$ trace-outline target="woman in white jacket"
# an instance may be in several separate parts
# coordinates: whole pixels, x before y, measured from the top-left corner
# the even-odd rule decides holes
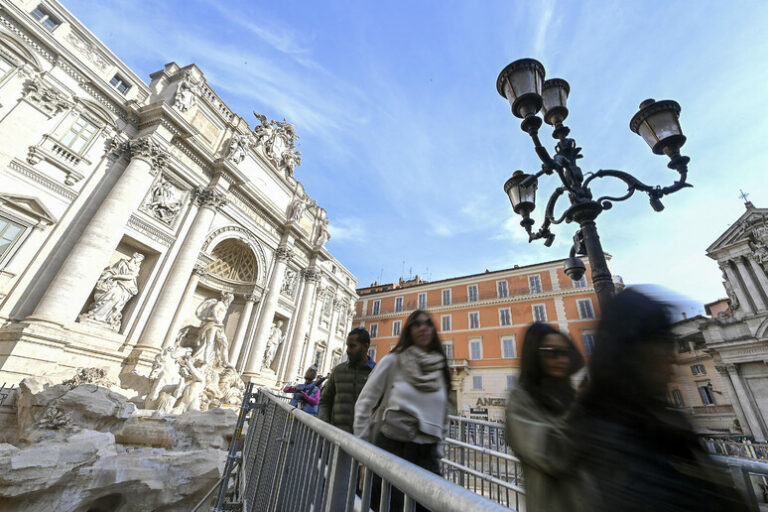
[[[377,364],[361,392],[355,406],[354,433],[387,451],[434,473],[440,474],[439,444],[443,439],[447,422],[450,386],[450,376],[446,357],[432,320],[425,311],[416,310],[407,318],[399,340],[394,349]],[[391,505],[395,510],[403,495],[393,489]],[[374,481],[373,496],[377,494],[379,485]]]

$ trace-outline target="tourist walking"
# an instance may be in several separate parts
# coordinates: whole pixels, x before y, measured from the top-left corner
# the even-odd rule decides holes
[[[317,416],[321,390],[320,385],[323,380],[316,380],[317,376],[317,368],[313,366],[306,370],[304,377],[305,383],[301,384],[284,386],[286,387],[282,390],[287,393],[293,393],[293,397],[290,402],[291,406],[297,407],[313,416]]]
[[[667,404],[668,385],[673,373],[676,342],[672,333],[668,306],[631,289],[618,293],[604,309],[598,328],[595,347],[589,364],[590,382],[574,409],[570,422],[579,451],[577,464],[589,480],[582,497],[584,509],[597,512],[684,511],[708,512],[749,511],[728,473],[711,459],[683,415]]]
[[[415,310],[406,320],[398,342],[391,353],[382,358],[363,389],[355,407],[354,433],[387,451],[434,473],[440,474],[440,444],[444,437],[447,425],[450,384],[450,376],[446,357],[432,320],[425,311]],[[390,510],[401,510],[404,495],[393,487],[391,495]],[[377,510],[381,479],[374,478],[372,493],[372,507]],[[416,510],[427,510],[418,505]]]
[[[355,404],[369,376],[375,365],[374,361],[368,356],[368,350],[370,346],[370,335],[363,327],[356,327],[350,331],[347,338],[346,347],[347,361],[342,362],[333,369],[321,393],[319,405],[318,417],[323,420],[351,434],[353,430],[354,410]]]
[[[521,461],[525,486],[526,509],[533,512],[544,511],[553,512],[578,510],[579,488],[578,474],[572,464],[574,451],[566,427],[566,416],[575,400],[575,391],[570,377],[585,365],[583,357],[570,339],[549,325],[536,322],[527,329],[523,342],[520,373],[517,384],[509,393],[506,407],[505,430],[506,442]]]

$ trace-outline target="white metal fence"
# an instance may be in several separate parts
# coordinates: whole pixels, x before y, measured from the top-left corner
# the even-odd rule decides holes
[[[500,505],[359,439],[291,406],[280,397],[264,390],[260,390],[253,395],[247,435],[244,440],[235,489],[230,490],[231,497],[219,510],[231,510],[241,507],[244,512],[289,511],[293,512],[369,510],[374,474],[381,478],[381,497],[377,506],[381,512],[389,511],[391,490],[395,487],[404,493],[404,510],[413,511],[417,503],[436,512],[509,512]],[[364,472],[358,471],[361,466],[368,469]],[[362,483],[357,480],[363,474]]]

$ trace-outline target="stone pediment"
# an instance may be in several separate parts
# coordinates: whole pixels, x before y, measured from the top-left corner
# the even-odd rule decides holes
[[[711,256],[720,250],[731,246],[740,242],[753,242],[756,235],[755,230],[759,233],[764,232],[768,232],[768,208],[755,208],[751,202],[746,204],[747,210],[716,240],[706,250],[707,254]]]
[[[0,203],[38,222],[46,224],[54,224],[56,219],[40,200],[34,197],[4,193],[0,193]]]

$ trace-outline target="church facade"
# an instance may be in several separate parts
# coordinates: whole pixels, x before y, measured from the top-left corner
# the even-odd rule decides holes
[[[309,197],[293,173],[301,161],[293,125],[256,114],[255,128],[231,110],[207,83],[204,74],[194,64],[182,67],[172,62],[150,76],[149,86],[57,2],[13,0],[0,6],[0,382],[17,383],[26,376],[73,373],[77,368],[103,368],[111,379],[125,387],[161,374],[199,387],[196,371],[219,377],[238,375],[270,387],[296,379],[311,364],[325,374],[342,356],[356,298],[356,278],[325,249],[329,235],[327,212]],[[181,386],[168,392],[180,400]]]

